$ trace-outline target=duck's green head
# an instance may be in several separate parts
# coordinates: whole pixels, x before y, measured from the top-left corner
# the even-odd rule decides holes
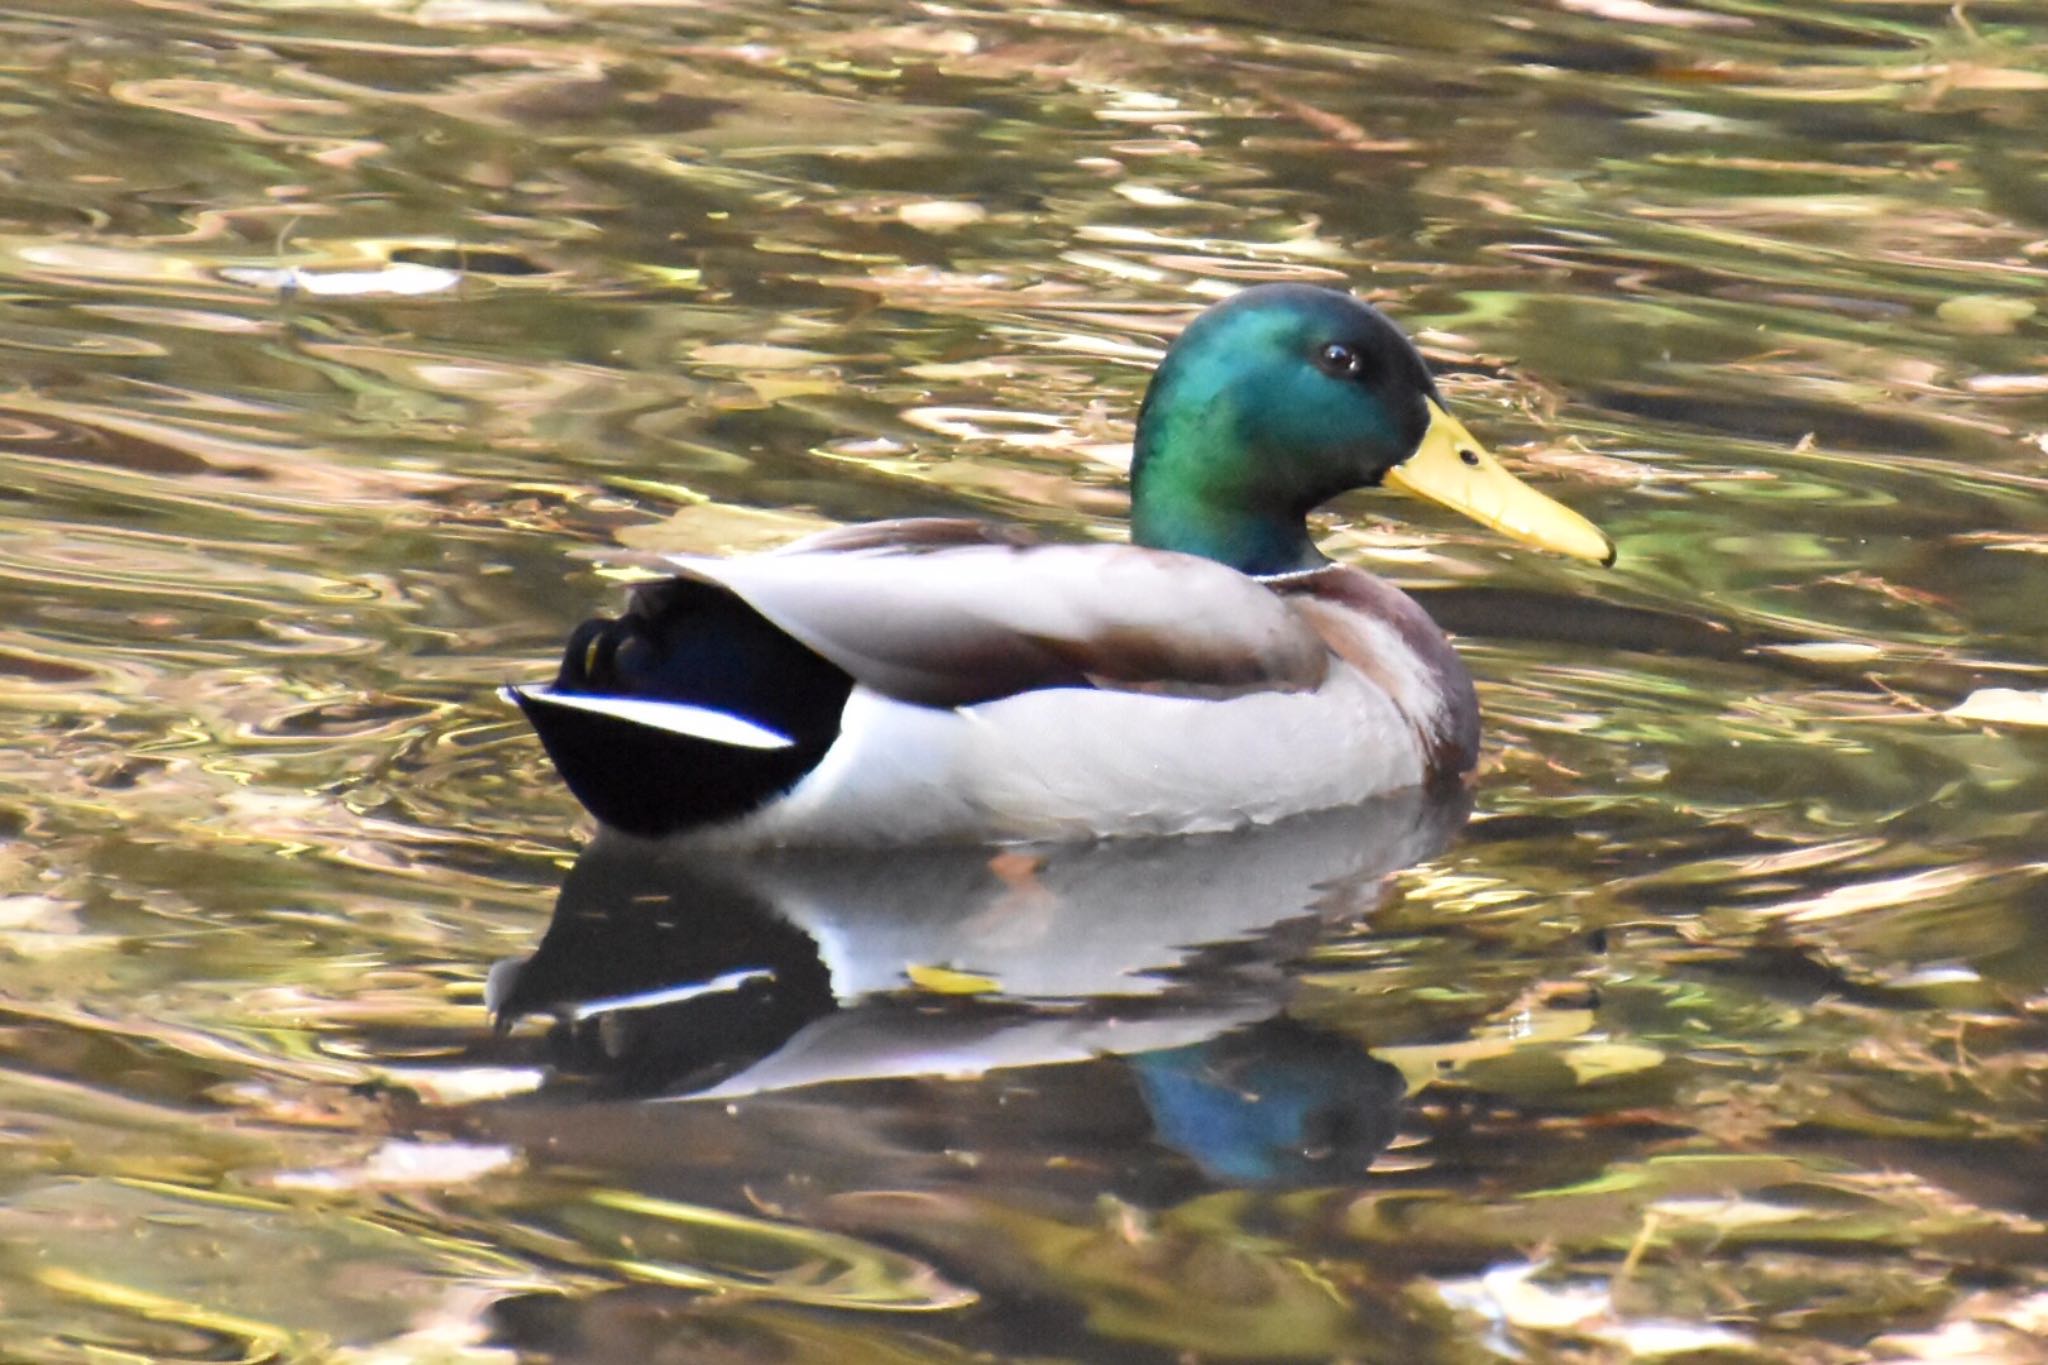
[[[1132,472],[1133,538],[1140,545],[1199,554],[1253,574],[1284,573],[1325,563],[1307,533],[1307,513],[1348,489],[1386,484],[1442,502],[1514,538],[1564,554],[1611,564],[1613,544],[1584,518],[1516,480],[1444,410],[1424,360],[1409,341],[1379,311],[1346,293],[1307,285],[1279,284],[1250,288],[1205,311],[1173,343],[1150,384],[1140,411]]]

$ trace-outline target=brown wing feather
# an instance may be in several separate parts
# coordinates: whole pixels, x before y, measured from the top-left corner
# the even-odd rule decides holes
[[[726,587],[777,626],[872,689],[908,702],[937,706],[971,705],[1042,687],[1093,686],[1193,696],[1233,695],[1256,690],[1309,690],[1323,682],[1332,655],[1315,629],[1260,583],[1205,559],[1127,546],[1021,544],[982,523],[933,520],[889,523],[828,533],[775,553],[732,560],[673,558],[672,569]]]

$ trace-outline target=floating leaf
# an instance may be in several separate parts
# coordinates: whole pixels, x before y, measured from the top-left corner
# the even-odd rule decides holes
[[[330,1191],[418,1187],[444,1189],[477,1181],[486,1176],[515,1169],[520,1163],[519,1153],[511,1147],[450,1142],[428,1143],[388,1139],[359,1164],[277,1174],[269,1182],[275,1188]]]
[[[1595,1026],[1593,1012],[1579,1009],[1546,1009],[1533,1011],[1509,1023],[1488,1023],[1471,1038],[1443,1043],[1399,1045],[1375,1049],[1375,1056],[1400,1070],[1410,1090],[1459,1075],[1474,1066],[1532,1051],[1548,1055],[1559,1043],[1581,1038]],[[1445,998],[1475,998],[1460,991]]]
[[[1989,688],[1976,690],[1943,713],[1957,719],[2034,727],[2048,726],[2048,692],[2007,688]]]
[[[1984,374],[1970,377],[1964,381],[1964,387],[1972,392],[1994,396],[2024,396],[2048,393],[2048,374]]]
[[[1878,645],[1857,641],[1816,641],[1764,645],[1758,651],[1815,662],[1832,663],[1862,663],[1881,658],[1884,650]]]
[[[794,347],[752,343],[721,343],[697,346],[689,352],[689,357],[700,364],[743,370],[780,370],[799,369],[828,363],[834,358],[822,353]]]
[[[988,994],[1001,991],[1001,982],[992,976],[961,971],[940,966],[911,963],[905,966],[904,975],[920,990],[939,994],[960,995]]]
[[[1652,3],[1647,0],[1558,0],[1560,7],[1569,11],[1594,15],[1609,21],[1688,29],[1723,28],[1745,28],[1750,26],[1751,20],[1739,16]]]
[[[463,278],[459,272],[444,268],[398,261],[370,270],[319,272],[292,267],[280,269],[233,267],[222,268],[221,276],[237,283],[289,293],[339,297],[362,296],[413,296],[442,292],[454,288]]]
[[[1947,299],[1937,306],[1936,315],[1942,322],[1955,331],[1984,334],[2009,333],[2037,312],[2037,306],[2029,300],[2002,295],[1973,294]]]
[[[987,210],[973,202],[928,200],[904,204],[897,209],[897,217],[906,224],[928,232],[947,232],[978,223],[987,218]]]

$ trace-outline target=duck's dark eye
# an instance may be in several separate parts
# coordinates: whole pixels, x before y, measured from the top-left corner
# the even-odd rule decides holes
[[[1324,372],[1336,378],[1348,380],[1357,379],[1364,367],[1363,358],[1354,348],[1346,344],[1333,342],[1324,345],[1317,354],[1317,362]]]
[[[1461,448],[1458,453],[1464,464],[1471,467],[1478,467],[1481,463],[1479,453],[1469,448]]]

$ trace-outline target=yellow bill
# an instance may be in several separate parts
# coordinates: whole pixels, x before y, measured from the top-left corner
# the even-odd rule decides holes
[[[1461,423],[1433,401],[1429,402],[1431,422],[1415,454],[1388,471],[1383,482],[1388,486],[1445,505],[1517,541],[1560,554],[1611,565],[1616,556],[1613,542],[1587,519],[1519,480],[1471,436]]]

